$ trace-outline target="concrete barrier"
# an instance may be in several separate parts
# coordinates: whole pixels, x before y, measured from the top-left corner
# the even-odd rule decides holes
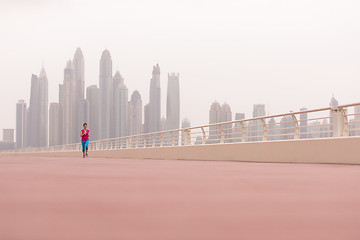
[[[348,164],[360,164],[360,137],[342,137],[337,138],[315,139],[262,142],[232,143],[224,144],[185,146],[128,149],[108,150],[101,150],[89,152],[90,157],[140,159],[158,159],[181,160],[206,160],[229,161],[260,162],[302,163],[325,163]],[[61,157],[72,156],[77,156],[81,157],[81,152],[45,152],[41,153],[17,153],[21,155],[42,156],[57,156]]]

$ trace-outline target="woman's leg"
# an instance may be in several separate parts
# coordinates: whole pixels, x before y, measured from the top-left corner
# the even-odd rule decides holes
[[[86,143],[85,144],[86,154],[88,154],[88,150],[89,140],[85,141]]]
[[[81,144],[82,142],[82,150],[84,156],[85,154],[85,147],[86,141],[82,141]]]

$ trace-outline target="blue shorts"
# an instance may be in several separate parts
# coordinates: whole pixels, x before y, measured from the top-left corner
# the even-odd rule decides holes
[[[84,141],[80,142],[82,143],[82,152],[85,152],[85,150],[88,150],[89,140]]]

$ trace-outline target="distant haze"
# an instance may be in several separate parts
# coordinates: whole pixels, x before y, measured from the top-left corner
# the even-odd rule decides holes
[[[67,59],[72,59],[77,47],[81,47],[85,60],[85,87],[99,83],[99,62],[102,51],[107,47],[112,55],[114,73],[118,69],[124,78],[130,94],[138,89],[145,105],[149,100],[149,89],[152,67],[158,62],[161,70],[162,100],[162,116],[165,116],[167,74],[173,72],[180,73],[181,119],[188,116],[193,126],[208,123],[210,105],[215,100],[221,103],[227,102],[230,106],[234,117],[236,112],[246,112],[246,118],[251,117],[253,103],[266,103],[266,112],[272,114],[298,110],[302,107],[313,108],[328,106],[333,92],[340,104],[360,102],[360,1],[306,0],[299,1],[261,0],[242,1],[238,0],[213,1],[209,0],[120,0],[57,0],[9,0],[0,2],[0,67],[1,73],[0,128],[15,128],[15,104],[21,98],[29,104],[31,74],[39,74],[43,62],[49,81],[49,102],[58,101],[58,86],[63,80],[63,72]]]

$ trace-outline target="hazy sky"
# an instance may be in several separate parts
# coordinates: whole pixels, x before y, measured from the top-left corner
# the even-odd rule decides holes
[[[49,80],[49,102],[58,101],[58,84],[63,82],[63,71],[67,60],[72,58],[77,47],[82,47],[85,59],[85,86],[99,83],[99,62],[102,51],[106,48],[110,51],[113,61],[113,71],[120,70],[131,95],[135,89],[139,90],[145,105],[149,100],[149,86],[153,64],[159,63],[161,69],[162,99],[162,115],[165,116],[167,72],[180,72],[181,118],[188,117],[193,125],[207,124],[208,120],[208,111],[212,102],[229,103],[234,117],[236,112],[245,112],[247,117],[251,117],[253,103],[265,103],[269,114],[283,113],[303,107],[314,108],[327,106],[333,93],[341,104],[360,102],[360,1],[335,0],[253,0],[249,1],[233,0],[212,1],[208,0],[100,0],[0,0],[0,69],[1,74],[0,103],[1,111],[0,128],[15,128],[15,105],[20,98],[29,103],[31,73],[39,74],[43,61]]]

